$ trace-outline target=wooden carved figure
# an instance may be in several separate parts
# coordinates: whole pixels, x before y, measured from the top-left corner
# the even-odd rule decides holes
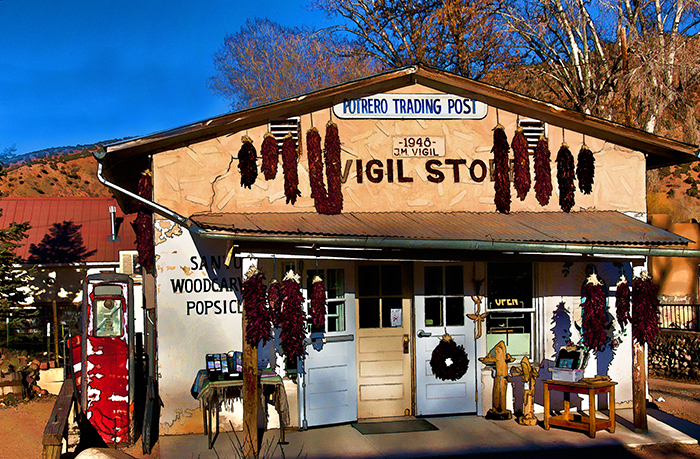
[[[511,355],[507,353],[505,343],[501,340],[488,354],[487,356],[479,359],[484,364],[494,367],[494,378],[492,400],[492,407],[486,414],[486,419],[502,420],[511,419],[512,415],[511,411],[506,409],[507,392],[508,382],[508,364],[515,360]]]
[[[523,415],[518,418],[517,422],[522,425],[531,426],[537,425],[538,421],[534,413],[534,402],[535,384],[539,374],[537,369],[532,367],[527,356],[524,356],[521,361],[520,368],[515,367],[511,369],[511,375],[516,376],[521,376],[522,380],[524,398],[523,405]]]

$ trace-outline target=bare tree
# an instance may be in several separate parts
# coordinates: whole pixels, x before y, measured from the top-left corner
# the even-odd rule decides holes
[[[312,30],[286,27],[265,19],[253,19],[246,22],[239,32],[226,36],[222,48],[214,55],[215,73],[207,83],[212,91],[230,101],[232,109],[243,109],[291,97],[374,73],[376,69],[370,60],[355,53],[345,53],[354,57],[342,57],[334,52],[341,49],[346,51],[354,45],[347,40],[337,39],[330,41],[330,37],[322,36]]]
[[[506,3],[499,12],[501,21],[514,35],[532,63],[531,72],[536,72],[557,98],[566,105],[583,112],[622,122],[653,132],[659,132],[658,118],[695,123],[696,119],[683,95],[690,90],[696,90],[700,71],[700,54],[695,37],[698,25],[698,0],[523,0],[515,3]]]
[[[489,72],[517,61],[517,57],[507,45],[507,32],[497,25],[493,14],[497,3],[492,0],[317,0],[315,6],[332,17],[341,19],[341,24],[329,30],[333,33],[353,36],[361,47],[353,50],[370,56],[390,67],[398,67],[414,63],[421,63],[460,74],[473,79],[480,79]]]

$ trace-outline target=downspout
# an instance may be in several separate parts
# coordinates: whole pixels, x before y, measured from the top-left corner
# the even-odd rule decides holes
[[[201,233],[199,227],[190,222],[188,219],[169,209],[142,197],[137,194],[125,189],[114,183],[107,180],[102,174],[103,165],[101,160],[98,159],[97,176],[98,180],[104,185],[108,187],[124,194],[146,205],[159,214],[187,228],[191,232],[197,234]]]

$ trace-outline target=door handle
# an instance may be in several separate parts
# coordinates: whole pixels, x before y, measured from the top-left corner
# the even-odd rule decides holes
[[[417,332],[417,336],[420,338],[424,338],[433,336],[431,332],[425,332],[425,331],[421,329]]]
[[[404,335],[403,336],[403,353],[405,354],[409,354],[409,336],[410,335],[406,334]]]

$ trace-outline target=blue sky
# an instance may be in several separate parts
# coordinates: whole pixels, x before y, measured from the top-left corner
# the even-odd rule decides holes
[[[324,13],[308,11],[307,0],[275,0],[129,1],[79,0],[59,1],[37,0],[0,0],[0,152],[15,143],[18,155],[46,148],[90,143],[129,136],[141,136],[223,114],[228,111],[228,103],[207,89],[207,78],[213,75],[212,55],[221,47],[226,34],[237,32],[248,18],[263,17],[287,26],[327,26]]]

